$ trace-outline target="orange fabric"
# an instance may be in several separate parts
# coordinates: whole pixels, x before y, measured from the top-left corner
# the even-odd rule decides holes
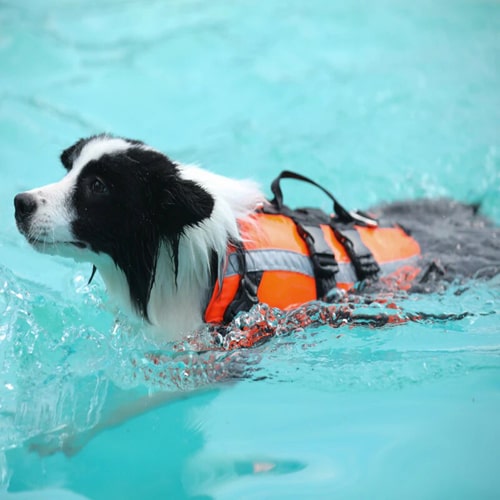
[[[240,234],[246,251],[275,249],[292,251],[304,255],[308,255],[307,245],[298,233],[295,223],[288,217],[281,215],[254,213],[250,217],[239,221]],[[258,298],[261,302],[283,309],[291,304],[307,302],[316,298],[316,287],[314,278],[297,273],[282,271],[269,271],[264,274],[258,290]],[[205,321],[212,323],[219,323],[223,321],[224,314],[228,306],[235,298],[240,281],[240,276],[230,276],[223,279],[222,291],[219,295],[220,285],[218,281],[205,312]]]
[[[292,304],[302,304],[316,299],[316,284],[314,278],[297,273],[285,271],[266,271],[263,276],[258,291],[258,298],[260,302],[265,303],[273,307],[284,309],[288,307]]]
[[[256,250],[284,250],[307,256],[309,255],[307,245],[301,237],[293,220],[283,215],[255,213],[246,219],[238,221],[244,249],[249,252]],[[259,301],[281,309],[286,309],[296,304],[301,304],[317,299],[315,279],[299,272],[275,270],[264,270],[257,294]],[[420,254],[420,248],[417,242],[398,227],[374,228],[355,226],[363,242],[371,251],[376,261],[380,264],[411,258]],[[205,312],[205,321],[213,323],[223,323],[224,313],[236,296],[241,277],[237,275],[224,277],[222,284],[222,292],[218,281]],[[347,264],[351,261],[343,246],[336,238],[332,229],[327,225],[321,225],[325,240],[332,250],[338,264]],[[409,282],[418,272],[418,268],[401,267],[405,272],[394,272],[392,279],[404,283]],[[336,287],[347,290],[353,287],[355,283],[346,283],[338,282]],[[235,251],[229,248],[229,253]]]
[[[372,228],[355,226],[363,242],[370,250],[373,256],[377,262],[385,262],[408,258],[420,254],[420,247],[417,241],[407,235],[402,228],[398,227],[380,228]]]
[[[300,236],[293,220],[288,217],[281,215],[258,213],[254,213],[247,219],[239,221],[240,232],[245,249],[250,250],[276,249],[294,251],[306,255],[308,254],[307,245]]]
[[[235,298],[239,285],[241,277],[237,275],[232,275],[234,276],[225,277],[223,281],[222,291],[220,291],[220,284],[217,280],[212,296],[205,312],[205,321],[211,323],[223,323],[224,314],[228,306]]]
[[[331,228],[327,225],[322,224],[320,226],[322,230],[325,240],[329,245],[331,247],[334,254],[335,258],[338,263],[347,263],[351,261],[345,249],[342,244],[338,241],[333,232]]]

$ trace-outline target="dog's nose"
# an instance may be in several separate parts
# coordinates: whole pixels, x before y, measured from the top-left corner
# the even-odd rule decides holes
[[[24,220],[32,214],[33,214],[37,207],[37,202],[33,195],[29,193],[21,193],[16,195],[14,199],[15,213],[15,217],[18,222]]]

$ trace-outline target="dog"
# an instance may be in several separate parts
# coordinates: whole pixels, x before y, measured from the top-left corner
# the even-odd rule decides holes
[[[424,200],[397,202],[376,207],[368,212],[348,212],[334,199],[335,218],[314,209],[289,210],[282,204],[279,179],[273,183],[274,200],[268,201],[255,182],[224,177],[193,166],[179,164],[142,142],[102,134],[80,140],[61,153],[61,161],[68,173],[58,182],[19,194],[14,198],[16,226],[33,248],[43,253],[59,255],[90,263],[99,271],[109,293],[122,308],[143,320],[153,338],[162,342],[176,341],[198,329],[208,321],[226,323],[261,300],[284,308],[319,298],[335,301],[334,290],[350,281],[353,293],[362,294],[395,288],[419,292],[434,291],[457,279],[490,278],[500,271],[500,230],[478,212],[478,208],[449,200]],[[156,392],[121,405],[85,432],[76,431],[69,424],[35,438],[29,448],[43,455],[61,451],[71,456],[97,434],[138,414],[188,395],[183,389]],[[399,253],[390,245],[382,245],[390,261],[374,260],[376,245],[368,252],[356,234],[378,233],[377,227],[389,229],[406,250],[405,258],[393,260]],[[251,346],[273,334],[268,324],[253,332],[234,322],[229,335],[228,349]],[[353,309],[347,306],[333,311],[331,318],[341,322],[348,321]],[[198,392],[231,381],[217,378]],[[304,327],[310,319],[298,309],[295,319],[302,318]],[[264,250],[255,245],[258,239],[265,241]],[[220,309],[224,298],[230,306]],[[335,257],[331,250],[333,242],[337,247]],[[265,284],[268,288],[264,296],[260,293]],[[277,255],[283,259],[279,262],[270,258]],[[291,264],[293,271],[283,269]]]
[[[207,305],[225,291],[220,287],[229,265],[240,275],[249,263],[237,253],[258,231],[242,233],[242,227],[255,225],[255,212],[271,205],[257,184],[250,180],[235,180],[212,173],[198,167],[176,163],[159,151],[139,141],[102,134],[80,140],[62,152],[60,159],[67,173],[59,182],[18,194],[14,199],[16,224],[19,230],[35,250],[91,263],[100,273],[108,291],[120,307],[143,319],[154,337],[173,342],[205,324]],[[436,283],[448,282],[461,277],[491,277],[499,272],[500,236],[499,229],[478,213],[478,208],[449,200],[422,200],[394,203],[377,207],[371,211],[379,221],[394,219],[417,243],[420,250],[413,255],[410,291],[433,291]],[[379,224],[363,213],[347,212],[342,208],[342,215],[361,225]],[[323,269],[320,262],[326,253],[310,247],[308,251],[320,263],[311,270],[325,274],[334,263],[331,259]],[[283,286],[272,292],[280,305],[289,305],[297,300],[287,298],[289,286]],[[378,278],[381,266],[371,264],[373,271],[365,281],[374,288],[387,282]],[[360,270],[347,263],[344,268],[352,274]],[[322,284],[336,286],[330,275]],[[304,301],[321,297],[306,294]],[[260,299],[255,294],[246,307]],[[248,286],[250,271],[244,280]],[[289,252],[286,257],[299,258]],[[240,258],[239,270],[234,262]],[[242,292],[249,295],[250,286]]]

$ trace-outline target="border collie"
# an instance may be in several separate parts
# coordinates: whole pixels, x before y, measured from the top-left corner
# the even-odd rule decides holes
[[[226,254],[228,241],[238,239],[237,219],[247,216],[265,197],[253,181],[237,181],[211,173],[194,166],[184,166],[172,161],[165,155],[139,141],[114,137],[104,134],[80,140],[61,154],[61,161],[68,173],[61,181],[20,194],[15,197],[16,221],[19,230],[36,250],[92,263],[100,273],[110,294],[122,308],[147,320],[155,333],[168,340],[175,340],[203,324],[202,308],[211,292],[211,273],[220,267]]]
[[[102,276],[108,291],[121,307],[147,320],[154,332],[166,340],[175,340],[203,325],[203,310],[213,290],[214,280],[224,265],[229,244],[240,240],[237,220],[247,217],[266,198],[253,181],[240,181],[217,175],[193,166],[180,165],[142,142],[103,134],[80,140],[62,153],[60,158],[68,174],[60,181],[15,196],[15,215],[18,228],[36,250],[92,263]],[[499,230],[477,213],[477,208],[445,200],[433,203],[429,201],[396,203],[378,209],[378,215],[392,215],[405,226],[410,226],[433,267],[429,267],[419,284],[428,282],[430,274],[449,272],[451,279],[460,274],[471,277],[478,273],[491,276],[499,271],[500,237]],[[436,265],[436,259],[445,263],[441,266]]]

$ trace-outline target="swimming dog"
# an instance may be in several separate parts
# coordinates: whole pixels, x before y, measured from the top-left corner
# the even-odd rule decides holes
[[[179,164],[143,142],[102,134],[79,140],[61,154],[61,161],[68,173],[58,182],[18,194],[14,200],[16,222],[19,230],[36,250],[91,263],[100,273],[109,293],[121,307],[144,319],[154,333],[167,340],[176,340],[199,327],[207,320],[206,311],[224,292],[225,288],[232,287],[231,299],[252,296],[232,314],[262,298],[254,291],[261,283],[252,283],[252,272],[261,280],[266,268],[253,268],[245,251],[253,248],[250,240],[262,230],[252,230],[257,220],[255,214],[273,208],[255,182],[224,177],[193,166]],[[412,235],[411,252],[411,290],[423,291],[434,289],[432,283],[452,280],[460,276],[471,277],[492,276],[499,271],[500,230],[477,212],[477,207],[448,200],[399,202],[377,207],[373,211],[379,222],[362,212],[347,212],[333,200],[341,223],[351,223],[349,236],[339,225],[328,235],[323,228],[330,223],[320,217],[314,227],[294,216],[297,212],[283,214],[289,219],[299,251],[286,247],[281,254],[285,260],[279,264],[271,262],[270,266],[275,268],[293,261],[300,268],[296,274],[317,274],[308,277],[316,292],[298,296],[313,299],[322,297],[317,289],[333,286],[340,270],[351,274],[350,281],[365,281],[375,286],[385,282],[380,278],[383,265],[372,258],[378,251],[366,247],[364,234],[353,234],[352,226],[366,228],[365,234],[386,219],[395,219],[399,225],[391,227]],[[290,286],[282,283],[264,296],[272,302],[277,295],[280,305],[296,303],[296,297],[288,297]],[[331,250],[333,238],[347,258],[343,260]],[[264,267],[268,255],[257,250],[253,255],[265,256],[260,265]],[[229,316],[223,310],[216,318],[227,320]],[[228,268],[232,270],[234,284],[229,284]],[[271,226],[267,237],[274,238],[275,226]],[[273,241],[265,248],[275,251]]]
[[[159,340],[177,340],[209,321],[229,322],[238,312],[247,310],[259,300],[284,307],[317,298],[336,300],[330,289],[356,286],[357,292],[395,286],[417,291],[432,291],[457,278],[490,277],[499,272],[500,231],[477,211],[477,207],[448,200],[424,200],[393,203],[377,207],[368,213],[347,211],[327,192],[334,200],[334,217],[314,209],[290,210],[283,204],[279,178],[273,183],[274,200],[269,203],[255,182],[247,180],[239,181],[211,173],[198,167],[176,163],[160,152],[139,141],[98,134],[78,141],[62,153],[61,161],[68,173],[58,182],[18,194],[14,199],[16,223],[20,231],[37,251],[91,263],[100,273],[109,293],[121,307],[142,318]],[[60,450],[72,455],[99,432],[157,406],[187,396],[186,390],[157,392],[121,405],[85,432],[76,431],[69,425],[58,428],[55,440],[42,434],[30,442],[30,448],[44,455]],[[249,337],[235,346],[252,346],[267,334]],[[380,234],[388,234],[392,238],[377,240]],[[306,178],[282,173],[281,177]]]

